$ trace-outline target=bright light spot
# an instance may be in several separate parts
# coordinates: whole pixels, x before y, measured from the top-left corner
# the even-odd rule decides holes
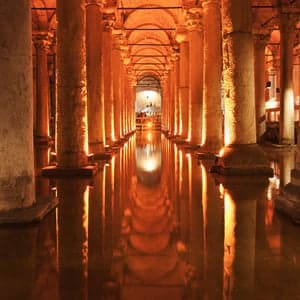
[[[150,159],[145,160],[143,164],[144,169],[149,172],[150,172],[154,171],[157,167],[157,162],[152,158],[148,158]]]
[[[219,156],[222,157],[224,155],[224,151],[225,151],[223,147],[219,152]]]
[[[147,127],[150,128],[152,127],[152,123],[150,122],[148,122]]]
[[[268,109],[272,109],[279,108],[280,104],[279,101],[276,100],[276,98],[272,98],[265,103],[265,108]]]
[[[147,135],[147,139],[150,143],[152,140],[152,135],[153,134],[149,133]]]

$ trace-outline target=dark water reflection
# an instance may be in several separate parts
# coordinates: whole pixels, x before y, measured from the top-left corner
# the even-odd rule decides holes
[[[271,158],[275,176],[269,180],[260,180],[256,178],[225,178],[214,177],[208,172],[211,161],[198,162],[194,156],[174,145],[156,133],[148,132],[131,139],[92,180],[72,179],[60,179],[53,182],[37,176],[37,195],[43,197],[55,192],[61,204],[38,225],[6,227],[0,228],[0,276],[1,300],[58,300],[135,299],[139,300],[184,299],[300,299],[300,287],[297,283],[300,275],[300,228],[275,211],[273,200],[280,186],[289,182],[290,171],[294,166],[294,153],[276,154]],[[48,163],[48,149],[39,149],[36,161],[36,171]]]

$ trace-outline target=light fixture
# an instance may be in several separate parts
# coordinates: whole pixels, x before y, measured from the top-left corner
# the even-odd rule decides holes
[[[272,88],[271,87],[271,81],[267,81],[266,84],[265,88],[268,89]]]

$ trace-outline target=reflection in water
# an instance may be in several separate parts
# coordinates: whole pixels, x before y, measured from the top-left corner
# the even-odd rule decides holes
[[[213,161],[199,161],[183,147],[174,145],[158,133],[148,132],[130,139],[98,173],[95,177],[89,180],[71,178],[52,181],[37,176],[37,196],[46,198],[52,191],[54,184],[61,204],[38,225],[0,228],[0,275],[1,299],[25,300],[116,300],[215,299],[300,299],[300,287],[296,284],[300,274],[300,228],[290,223],[285,217],[279,216],[275,209],[273,200],[279,189],[279,182],[286,182],[292,166],[292,156],[275,158],[273,163],[275,176],[268,181],[251,178],[227,178],[213,177],[208,171]],[[37,171],[48,162],[48,149],[40,149],[36,154],[36,167]]]

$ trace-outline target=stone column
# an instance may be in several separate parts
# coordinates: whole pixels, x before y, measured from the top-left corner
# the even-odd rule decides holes
[[[120,34],[117,29],[113,34],[113,38],[112,61],[112,78],[113,78],[112,82],[113,86],[114,120],[114,135],[115,141],[116,141],[120,140],[121,136],[121,114],[120,83],[121,62],[120,53],[120,44],[121,34]]]
[[[254,65],[255,89],[255,97],[256,119],[256,141],[261,143],[264,132],[265,134],[266,128],[265,95],[265,49],[266,43],[270,36],[262,33],[259,33],[254,36],[254,59],[255,67]]]
[[[269,93],[269,99],[275,99],[276,101],[276,84],[277,86],[276,81],[277,83],[276,77],[276,73],[277,75],[276,69],[275,67],[271,67],[268,71],[269,76],[269,80],[271,83],[271,85]]]
[[[0,157],[1,161],[0,176],[0,211],[18,208],[23,208],[31,206],[35,201],[34,159],[33,146],[33,104],[32,59],[32,41],[30,4],[28,0],[18,0],[6,1],[0,0],[1,14],[0,39],[0,64],[1,68],[0,77],[0,101],[1,105],[0,116],[0,132],[1,144]]]
[[[176,129],[175,134],[178,135],[180,134],[180,113],[179,94],[179,55],[177,54],[175,55],[174,68],[174,74],[175,78],[174,87],[174,96],[173,100],[175,104],[175,120],[176,124],[175,129]]]
[[[95,0],[88,0],[86,8],[86,56],[87,66],[86,64],[87,72],[87,96],[88,118],[88,130],[89,152],[96,154],[104,151],[105,136],[104,113],[103,89],[101,83],[103,74],[102,69],[102,32],[103,28],[101,20],[102,18],[102,14],[100,10],[101,2],[103,1]]]
[[[294,104],[293,81],[293,53],[294,31],[294,27],[295,23],[291,16],[286,14],[281,14],[280,19],[281,40],[280,41],[280,81],[281,85],[280,106],[280,123],[279,121],[280,132],[279,143],[286,145],[290,144],[294,144]]]
[[[187,34],[186,30],[181,32],[178,32],[176,36],[176,40],[180,45],[179,69],[179,90],[178,88],[179,96],[179,133],[184,140],[188,139],[189,119],[189,43],[187,40]]]
[[[223,122],[221,102],[221,72],[222,68],[221,33],[221,15],[220,0],[205,0],[203,3],[203,15],[204,37],[204,79],[203,102],[203,122],[202,139],[203,149],[214,152],[220,150],[223,144],[222,128]]]
[[[188,35],[189,41],[189,83],[190,87],[189,94],[190,103],[189,108],[189,120],[188,124],[189,130],[189,134],[188,139],[193,146],[201,145],[202,129],[203,98],[203,37],[202,14],[202,8],[195,8],[189,10],[187,14],[187,28],[189,31]]]
[[[49,98],[50,94],[49,87],[48,64],[48,60],[47,56],[49,48],[50,41],[50,37],[48,32],[42,32],[35,35],[33,39],[36,50],[36,100],[36,127],[35,136],[37,144],[44,143],[48,144],[49,140]]]
[[[299,107],[300,101],[300,50],[299,47],[296,51],[296,55],[294,58],[293,77],[293,85],[294,95],[295,105],[297,105],[297,107]],[[295,112],[295,122],[298,122],[298,126],[299,127],[299,123],[300,117],[299,113],[300,113],[298,108],[297,108]],[[298,128],[297,129],[297,135],[299,134],[299,128]],[[297,141],[298,141],[298,137],[297,136]]]
[[[104,92],[102,93],[105,111],[105,144],[111,146],[114,139],[114,109],[113,94],[112,59],[112,33],[111,33],[113,22],[113,15],[105,14],[103,16],[103,21],[102,46],[102,66],[103,74],[102,78],[103,84],[103,88]]]
[[[57,19],[58,23],[57,30],[57,97],[57,155],[58,167],[65,168],[80,168],[87,164],[88,139],[87,124],[87,106],[86,83],[86,56],[85,33],[85,0],[72,0],[68,1],[62,0],[57,0]]]
[[[254,62],[251,13],[251,6],[250,1],[243,1],[223,0],[222,3],[223,53],[224,82],[225,104],[225,147],[221,150],[218,171],[223,174],[251,174],[272,175],[272,170],[269,166],[268,161],[264,153],[256,144],[255,108],[254,89]]]

